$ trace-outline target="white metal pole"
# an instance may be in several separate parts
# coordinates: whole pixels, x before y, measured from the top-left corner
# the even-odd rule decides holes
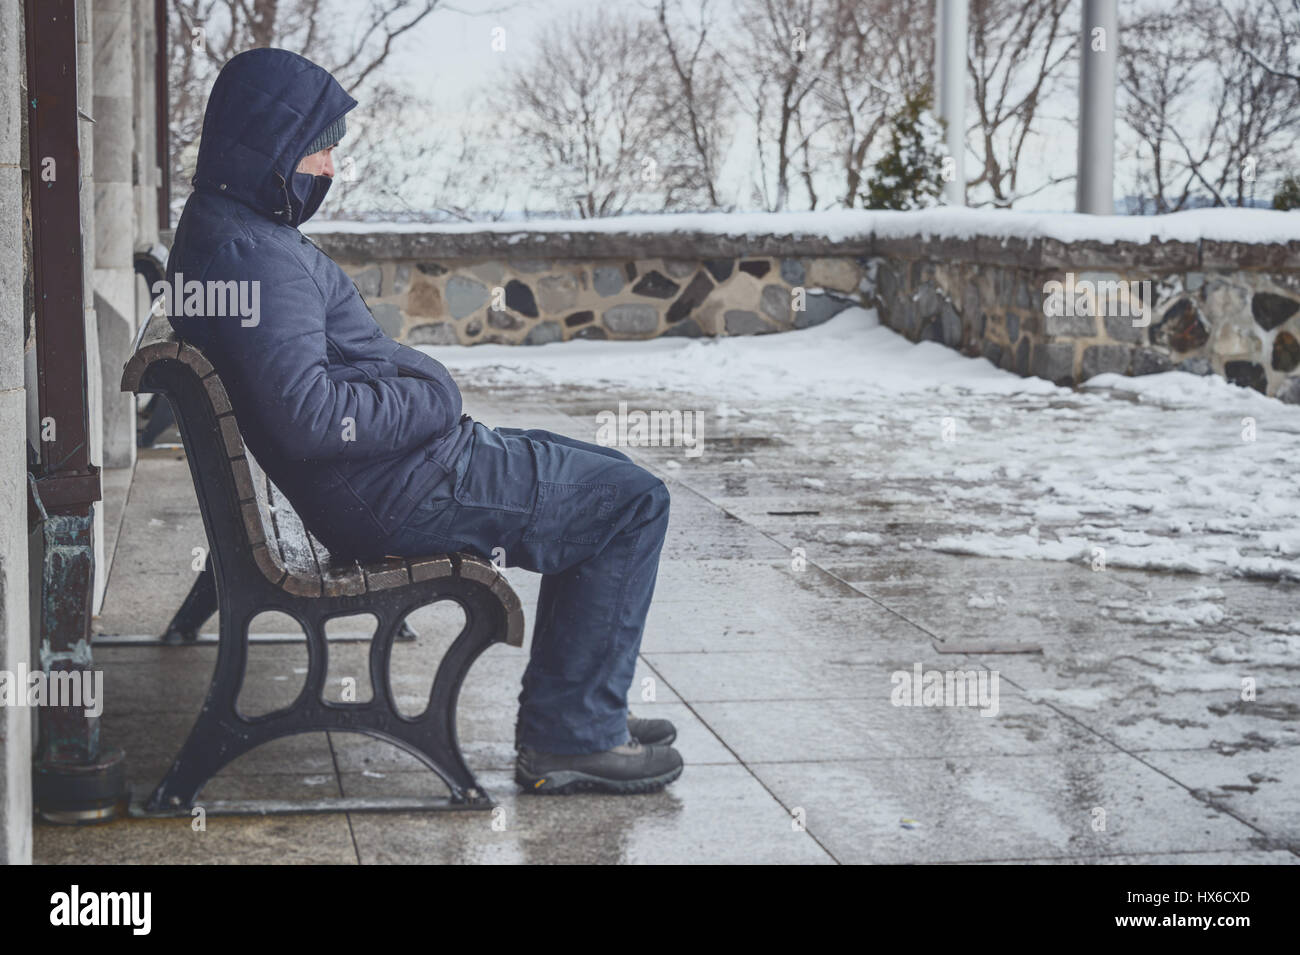
[[[964,172],[966,83],[968,23],[968,0],[936,0],[935,15],[935,95],[936,115],[946,123],[945,143],[951,162],[948,167],[951,177],[946,179],[943,189],[944,202],[954,205],[965,205],[965,176]]]
[[[1080,58],[1080,111],[1078,127],[1078,155],[1076,207],[1077,212],[1104,215],[1113,214],[1115,80],[1119,38],[1116,0],[1084,0]]]

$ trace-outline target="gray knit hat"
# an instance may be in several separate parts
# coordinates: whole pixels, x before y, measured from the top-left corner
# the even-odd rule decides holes
[[[340,116],[336,121],[324,129],[306,148],[304,156],[311,155],[325,148],[336,145],[341,141],[346,131],[345,116]]]

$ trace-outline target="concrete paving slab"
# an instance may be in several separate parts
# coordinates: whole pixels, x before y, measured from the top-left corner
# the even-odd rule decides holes
[[[356,864],[357,858],[345,813],[267,816],[207,816],[205,831],[194,831],[192,819],[130,819],[103,825],[76,827],[37,824],[34,831],[34,861],[40,864],[98,865],[103,864]]]
[[[908,647],[895,645],[884,634],[873,640],[856,642],[835,653],[760,651],[736,653],[646,653],[644,657],[682,699],[695,703],[738,700],[861,699],[887,697],[891,687],[891,675],[899,670],[910,672],[918,662],[925,669],[968,668],[961,657],[943,656],[932,651],[910,652]]]
[[[894,706],[889,699],[890,686],[886,681],[878,695],[859,699],[830,699],[693,703],[704,722],[735,751],[744,763],[767,762],[781,763],[831,761],[889,757],[927,758],[945,756],[960,758],[979,755],[1025,755],[1090,750],[1114,752],[1115,746],[1049,708],[1004,691],[999,694],[997,714],[985,717],[977,707],[938,707]]]
[[[1277,760],[1300,760],[1300,722],[1300,688],[1274,687],[1258,691],[1255,701],[1243,701],[1238,690],[1162,693],[1149,687],[1135,687],[1122,697],[1096,695],[1088,700],[1082,693],[1073,697],[1088,705],[1069,705],[1067,692],[1050,695],[1050,706],[1129,752],[1177,750],[1207,750],[1226,755],[1255,751],[1273,752]]]
[[[689,861],[696,863],[816,864],[834,861],[807,833],[794,830],[791,817],[751,774],[738,765],[689,766],[678,781],[661,793],[619,797],[590,795],[550,798],[518,794],[509,773],[486,774],[483,781],[500,803],[500,813],[414,814],[351,813],[350,818],[362,863],[659,863]],[[355,778],[344,776],[345,789]]]
[[[1199,751],[1154,751],[1141,754],[1143,759],[1192,790],[1209,805],[1228,812],[1265,832],[1282,847],[1300,852],[1300,802],[1295,798],[1300,789],[1300,749],[1290,748],[1285,750],[1240,752],[1233,754]]]
[[[1227,814],[1206,806],[1163,774],[1122,753],[1083,751],[1048,755],[915,759],[883,759],[816,763],[754,764],[750,768],[786,807],[806,809],[808,830],[842,863],[919,863],[1168,852],[1272,849],[1260,832]],[[1093,829],[1097,809],[1105,810],[1105,832]]]

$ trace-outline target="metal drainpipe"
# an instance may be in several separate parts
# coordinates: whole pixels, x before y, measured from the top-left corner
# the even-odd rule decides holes
[[[100,472],[89,460],[88,404],[83,276],[83,239],[80,214],[80,159],[78,132],[76,0],[25,0],[30,165],[40,433],[40,468],[29,483],[31,512],[42,531],[44,548],[40,593],[40,663],[52,691],[58,679],[65,686],[95,687],[90,643],[94,572],[93,503],[101,498]],[[126,810],[125,759],[122,751],[101,745],[98,716],[88,716],[84,693],[76,706],[42,706],[39,712],[40,735],[35,765],[35,802],[39,814],[52,822],[79,822],[112,818]]]

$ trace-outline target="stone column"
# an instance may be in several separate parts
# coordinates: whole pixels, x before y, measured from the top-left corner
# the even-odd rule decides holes
[[[100,462],[103,467],[130,467],[135,458],[135,419],[133,398],[119,391],[119,372],[129,356],[136,325],[135,283],[133,261],[136,224],[133,164],[135,153],[133,43],[133,0],[93,0],[94,62],[93,66],[94,166],[94,291],[102,374],[103,452]]]
[[[32,666],[29,622],[27,504],[25,351],[27,346],[24,313],[23,188],[23,107],[20,90],[25,87],[25,57],[21,35],[23,19],[21,0],[0,0],[0,669],[12,672]],[[0,864],[25,864],[31,862],[32,711],[22,706],[0,706]]]
[[[156,105],[155,56],[157,48],[155,17],[155,0],[132,0],[134,129],[135,249],[148,248],[158,241],[158,190],[161,179],[156,157]],[[147,303],[147,298],[137,302],[137,316]]]
[[[88,434],[90,463],[103,466],[103,381],[94,280],[95,264],[95,202],[94,123],[83,117],[79,129],[81,218],[86,361]],[[78,99],[82,113],[93,118],[94,88],[93,82],[94,38],[92,0],[77,0],[77,35]],[[94,507],[95,584],[93,610],[98,612],[106,580],[103,547],[103,505],[97,502]]]

